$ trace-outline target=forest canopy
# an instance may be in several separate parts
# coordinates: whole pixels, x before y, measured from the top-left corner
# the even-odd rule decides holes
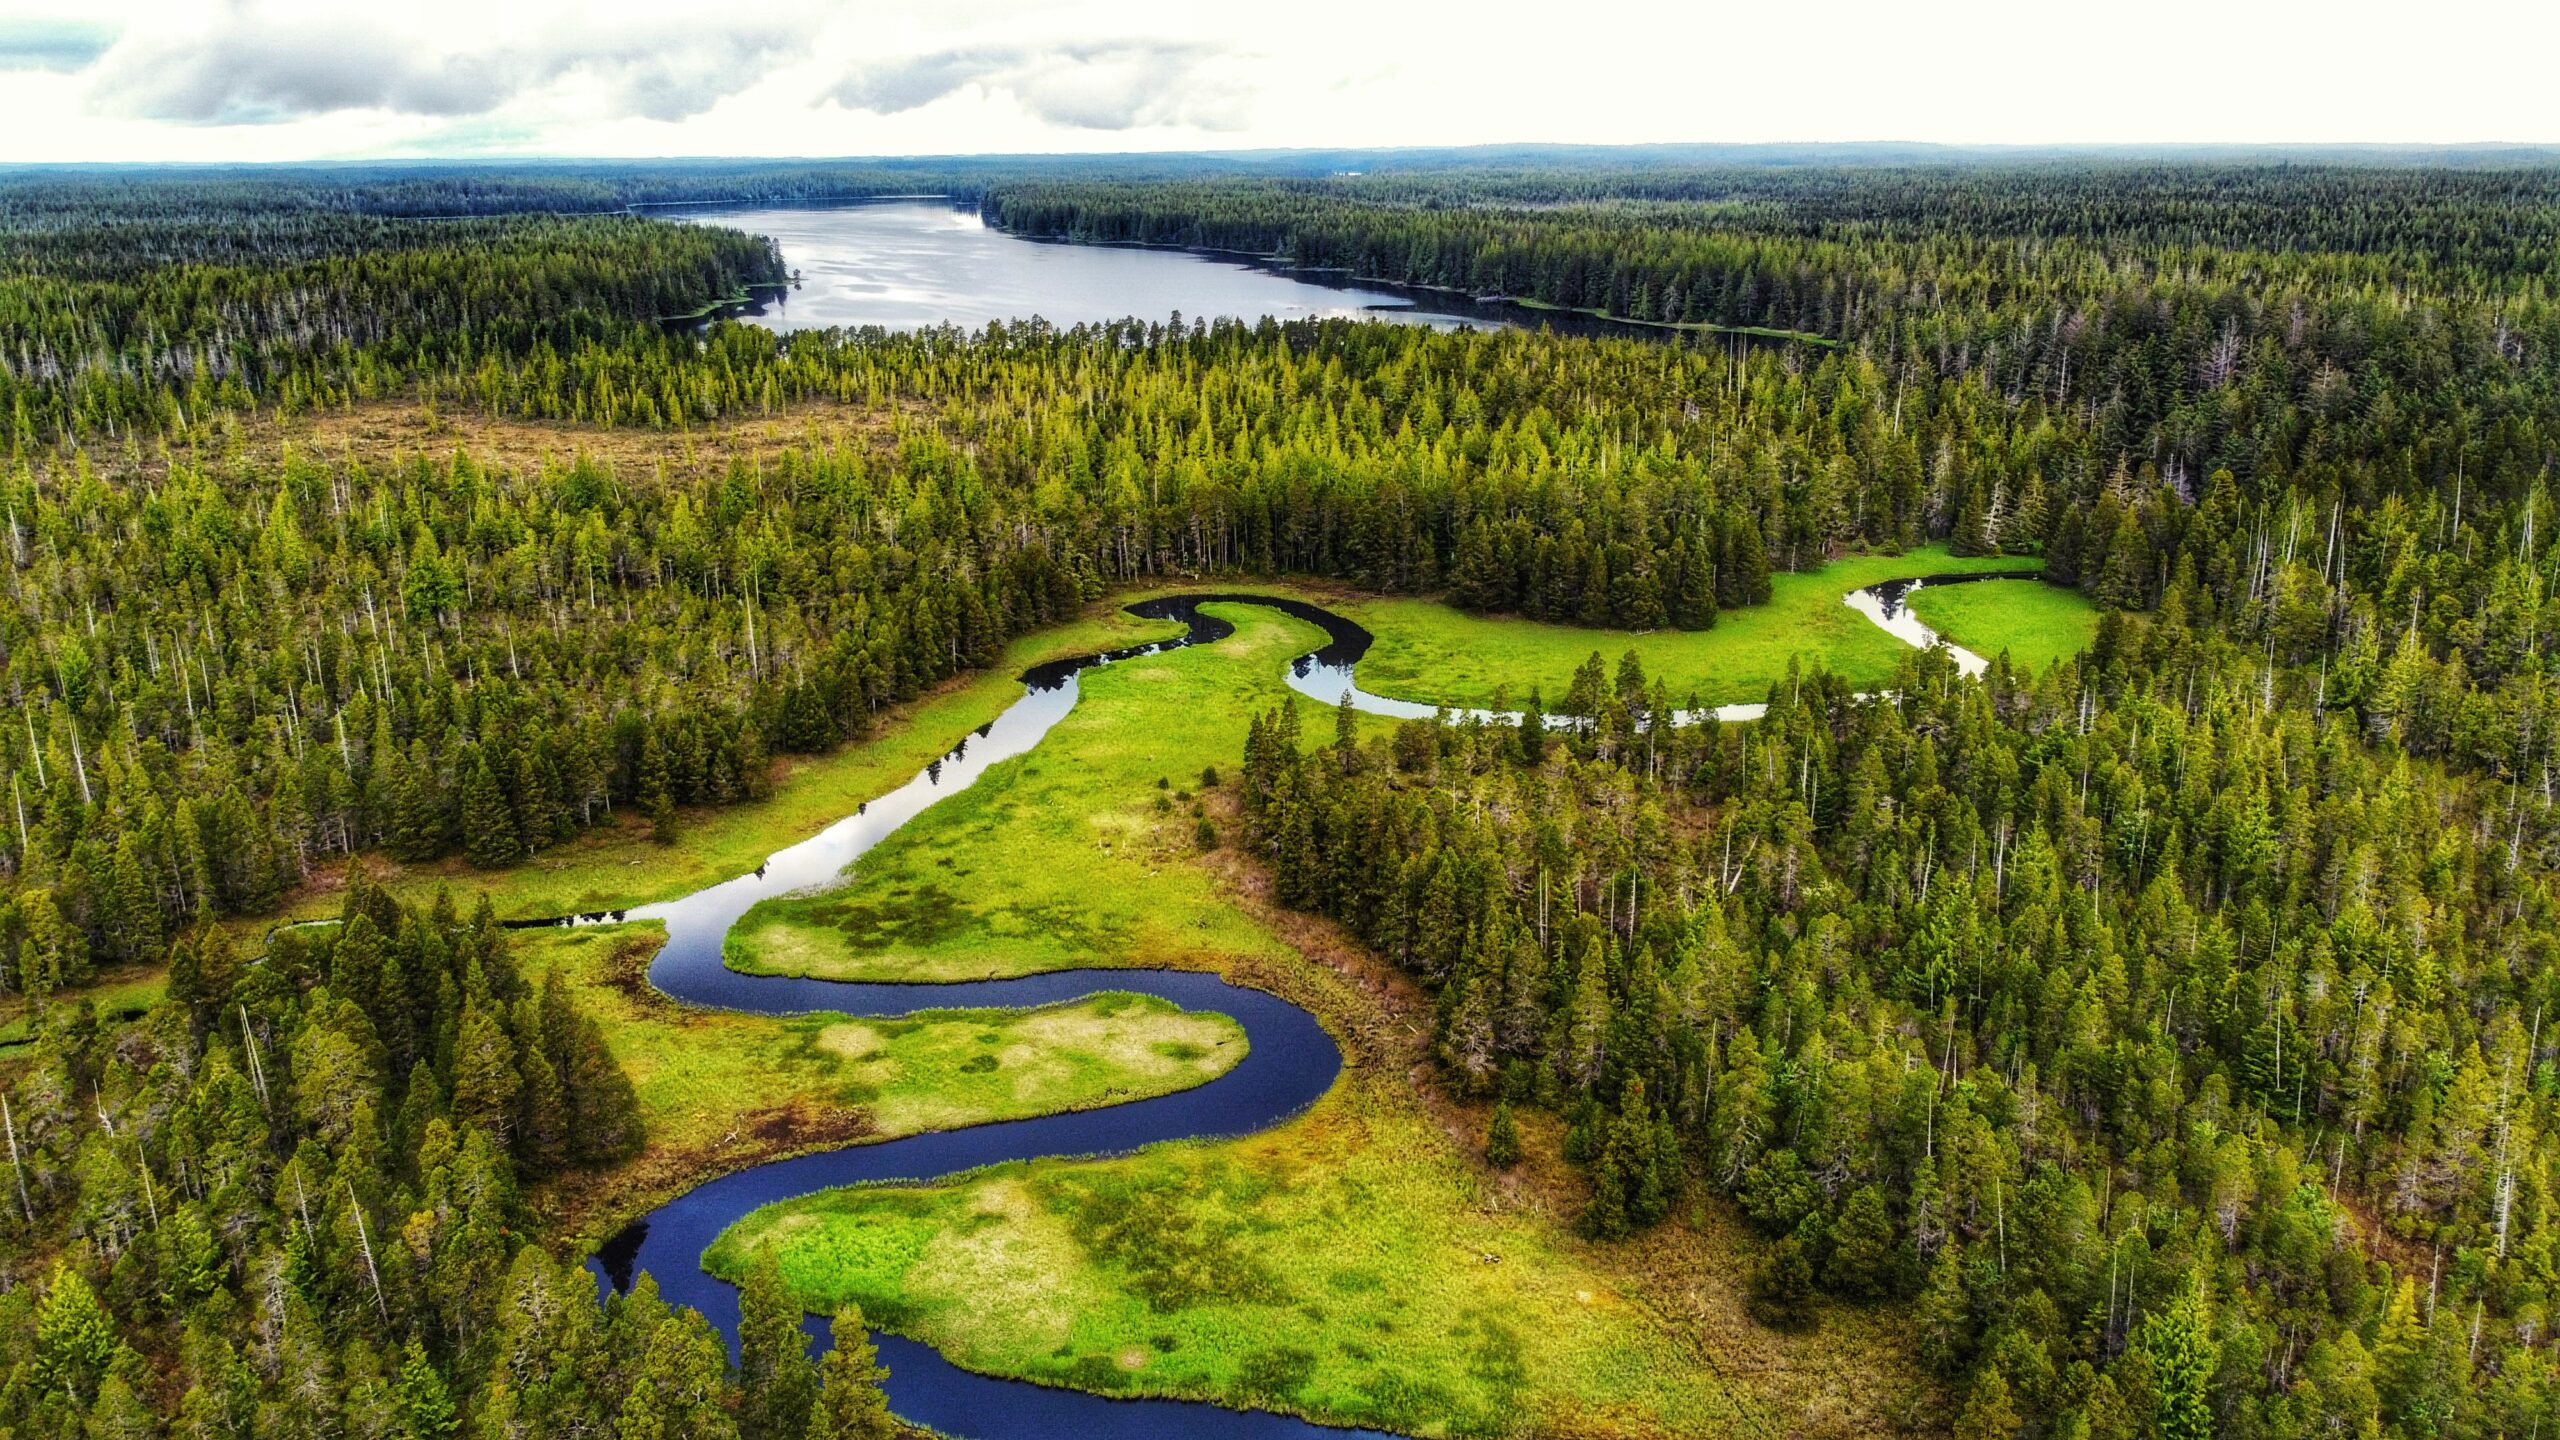
[[[1118,590],[1204,577],[1304,577],[1594,630],[1704,629],[1769,597],[1772,574],[1915,545],[2028,556],[2108,612],[2086,655],[1967,682],[1927,654],[1874,697],[1803,665],[1751,725],[1671,727],[1689,696],[1596,652],[1554,726],[1415,721],[1383,736],[1274,711],[1241,756],[1235,831],[1280,903],[1335,919],[1428,994],[1437,1086],[1498,1111],[1493,1160],[1517,1161],[1525,1115],[1560,1127],[1594,1245],[1728,1204],[1758,1231],[1751,1312],[1783,1328],[1838,1304],[1898,1306],[1967,1436],[2528,1435],[2550,1408],[2560,1054],[2540,1039],[2555,973],[2554,586],[2560,583],[2560,169],[2530,165],[2084,159],[1800,165],[1676,153],[1576,160],[1498,153],[1351,168],[1336,157],[0,175],[0,497],[10,589],[0,612],[0,983],[30,1018],[0,1059],[14,1191],[0,1193],[0,1431],[317,1437],[396,1410],[402,1435],[586,1433],[878,1434],[868,1359],[851,1350],[820,1385],[771,1277],[753,1282],[740,1369],[705,1323],[640,1291],[599,1308],[590,1279],[523,1235],[523,1188],[614,1163],[643,1142],[626,1078],[569,996],[518,975],[494,914],[394,901],[359,878],[370,860],[499,872],[636,816],[668,843],[701,811],[765,796],[781,759],[863,742],[889,710]],[[774,333],[695,317],[790,270],[762,238],[651,214],[659,203],[846,199],[949,193],[1026,236],[1203,247],[1629,322],[1622,336],[1139,317],[1103,326]],[[394,410],[540,431],[542,457],[298,443],[314,421]],[[124,1016],[90,1003],[95,980],[166,965],[169,998]],[[338,924],[259,935],[293,899],[346,874]],[[732,446],[751,421],[800,433]]]

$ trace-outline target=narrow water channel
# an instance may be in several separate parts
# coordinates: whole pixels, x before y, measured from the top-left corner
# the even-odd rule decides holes
[[[808,840],[776,853],[758,870],[659,905],[516,924],[535,926],[660,920],[669,937],[648,972],[655,987],[684,1002],[771,1016],[822,1011],[887,1018],[930,1009],[1043,1006],[1106,991],[1135,991],[1236,1019],[1248,1037],[1247,1057],[1228,1073],[1193,1089],[1104,1108],[927,1133],[762,1164],[700,1185],[626,1226],[588,1262],[600,1285],[620,1292],[646,1271],[669,1302],[696,1307],[735,1345],[738,1292],[702,1269],[702,1253],[728,1227],[762,1205],[848,1184],[931,1182],[998,1162],[1122,1153],[1170,1139],[1240,1136],[1277,1124],[1308,1108],[1330,1088],[1342,1065],[1338,1047],[1311,1013],[1269,994],[1200,971],[1087,969],[960,983],[862,983],[738,973],[722,964],[723,942],[734,922],[759,900],[834,883],[854,860],[942,798],[970,786],[1000,761],[1027,753],[1074,707],[1083,670],[1226,638],[1235,627],[1200,608],[1217,601],[1263,605],[1321,628],[1327,644],[1290,665],[1289,684],[1331,705],[1350,692],[1357,708],[1395,717],[1431,716],[1435,708],[1359,691],[1354,668],[1374,638],[1357,623],[1307,602],[1235,592],[1158,597],[1128,607],[1135,615],[1185,622],[1187,633],[1169,641],[1040,665],[1024,674],[1025,695],[907,782]],[[874,1333],[889,1372],[886,1395],[898,1415],[963,1440],[1040,1440],[1069,1435],[1098,1440],[1314,1440],[1382,1433],[1319,1425],[1295,1417],[1187,1401],[1116,1398],[969,1373],[915,1339]],[[1917,585],[1994,577],[1891,582],[1854,593],[1848,603],[1914,645],[1938,642],[1902,603]],[[1763,706],[1727,706],[1714,713],[1725,719],[1756,718]],[[1981,658],[1956,652],[1967,674],[1981,673]],[[822,1321],[813,1315],[803,1326],[822,1344]]]

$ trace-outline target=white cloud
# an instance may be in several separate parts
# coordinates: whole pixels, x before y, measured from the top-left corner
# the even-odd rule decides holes
[[[679,122],[754,84],[794,38],[789,26],[766,19],[684,26],[559,27],[501,44],[441,49],[433,36],[403,33],[366,18],[282,17],[236,7],[195,33],[152,33],[113,48],[100,64],[89,94],[93,107],[116,116],[199,125],[269,124],[352,111],[438,117],[481,116],[571,79],[587,80],[600,88],[606,115]]]
[[[1142,127],[1191,127],[1213,131],[1242,130],[1249,110],[1250,86],[1218,48],[1203,44],[1130,40],[1114,42],[1073,42],[1049,48],[998,46],[952,49],[860,64],[824,96],[844,107],[886,115],[912,111],[972,87],[985,95],[1010,95],[1024,110],[1047,124],[1074,129],[1116,131]]]
[[[92,64],[113,45],[118,31],[112,26],[72,18],[36,17],[12,19],[0,15],[0,72],[75,72]]]
[[[343,158],[375,154],[798,155],[1497,143],[1914,139],[1972,143],[2560,140],[2543,68],[2560,44],[2560,7],[2501,0],[2439,0],[2421,18],[2375,0],[2338,0],[2314,14],[2292,0],[2157,0],[2140,10],[1991,0],[1838,0],[1814,13],[1753,0],[1416,0],[1305,0],[1284,10],[1172,0],[758,0],[751,6],[705,7],[696,0],[439,0],[431,7],[338,0],[0,0],[0,160]]]

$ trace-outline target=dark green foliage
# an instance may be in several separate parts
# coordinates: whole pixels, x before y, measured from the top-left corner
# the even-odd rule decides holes
[[[317,867],[366,849],[503,866],[633,811],[673,841],[685,810],[760,795],[773,748],[812,754],[1112,588],[1205,573],[1305,573],[1568,624],[1705,627],[1844,548],[2030,551],[2113,610],[2078,664],[1968,683],[1917,657],[1877,704],[1819,673],[1790,677],[1756,725],[1668,730],[1662,683],[1596,655],[1566,701],[1589,727],[1413,725],[1372,746],[1346,721],[1311,755],[1295,706],[1253,723],[1237,844],[1271,865],[1278,899],[1335,916],[1435,995],[1433,1047],[1461,1092],[1536,1105],[1562,1113],[1597,1237],[1661,1223],[1687,1185],[1729,1196],[1762,1231],[1753,1310],[1795,1324],[1815,1293],[1910,1298],[1908,1319],[1970,1437],[2533,1433],[2549,1406],[2555,1152],[2553,694],[2560,545],[2546,474],[2560,431],[2552,171],[2307,165],[1703,169],[1663,162],[1204,181],[1220,162],[759,169],[0,179],[1,392],[9,573],[0,985],[39,998],[166,953],[172,1003],[129,1022],[56,1002],[6,1077],[23,1160],[0,1204],[11,1255],[65,1257],[0,1298],[27,1367],[0,1395],[0,1427],[24,1433],[340,1434],[762,1434],[881,1435],[888,1426],[856,1322],[812,1401],[773,1333],[742,1393],[705,1327],[642,1290],[597,1312],[588,1280],[523,1244],[518,1185],[634,1153],[638,1106],[592,1021],[515,977],[493,923],[350,891],[345,924],[245,965],[216,922],[268,912]],[[1656,322],[1771,327],[1840,342],[1744,348],[1347,325],[999,327],[980,337],[667,332],[654,321],[777,273],[751,236],[612,215],[413,221],[401,215],[609,208],[632,199],[930,188],[941,180],[1029,232],[1229,245]],[[425,409],[675,431],[817,403],[900,418],[882,440],[624,474],[592,462],[275,455],[239,420],[391,396]],[[1259,1292],[1244,1250],[1141,1194],[1089,1197],[1075,1234],[1162,1304]],[[1256,1360],[1254,1384],[1285,1397],[1314,1360],[1282,1347]]]
[[[724,1351],[697,1319],[617,1326],[649,1300],[617,1300],[600,1315],[591,1278],[529,1245],[520,1187],[572,1164],[571,1150],[628,1153],[637,1119],[628,1081],[556,980],[537,999],[516,974],[493,916],[401,907],[358,881],[333,926],[280,933],[261,964],[241,966],[216,928],[181,941],[186,1000],[104,1027],[84,1007],[56,1006],[3,1081],[17,1153],[0,1225],[8,1256],[62,1255],[0,1304],[0,1333],[19,1338],[20,1377],[0,1391],[0,1429],[30,1434],[156,1435],[155,1416],[176,1415],[185,1434],[239,1434],[255,1413],[298,1434],[376,1433],[402,1440],[451,1440],[510,1414],[537,1433],[719,1434],[734,1401]],[[600,1112],[602,1139],[569,1144],[571,1110]],[[784,1407],[805,1421],[812,1395],[804,1384]],[[795,1311],[783,1325],[799,1355]]]
[[[2516,1203],[2556,1163],[2540,1012],[2554,996],[2552,905],[2560,809],[2508,775],[2540,765],[2538,681],[2483,689],[2462,662],[2398,640],[2399,682],[2352,685],[2375,709],[2335,709],[2345,663],[2267,668],[2263,641],[2227,635],[2202,599],[2104,628],[2092,652],[2037,678],[1997,665],[1977,684],[1916,653],[1879,702],[1814,672],[1774,688],[1764,720],[1651,734],[1604,724],[1554,739],[1533,767],[1508,727],[1438,724],[1427,748],[1396,732],[1309,753],[1287,713],[1258,719],[1245,760],[1245,837],[1289,902],[1331,914],[1436,994],[1436,1052],[1463,1093],[1507,1075],[1566,1121],[1565,1157],[1592,1178],[1583,1230],[1602,1239],[1643,1227],[1690,1183],[1729,1195],[1764,1237],[1752,1284],[1755,1314],[1799,1324],[1818,1289],[1865,1302],[1910,1295],[1908,1318],[1926,1362],[2015,1428],[2140,1417],[2138,1433],[2295,1434],[2298,1373],[2398,1375],[2320,1399],[2375,1422],[2530,1414],[2541,1372],[2519,1338],[2540,1313],[2548,1212]],[[2437,762],[2382,716],[2461,715],[2483,750]],[[1582,702],[1612,714],[1646,677],[1585,666]],[[2364,614],[2363,593],[2333,584],[2324,605]],[[1427,777],[1394,760],[1407,748],[1436,757]]]
[[[771,1249],[759,1251],[741,1288],[739,1330],[739,1381],[744,1397],[738,1420],[741,1440],[800,1440],[811,1424],[813,1409],[820,1401],[818,1367],[809,1359],[807,1339],[800,1328],[801,1308],[790,1300]]]
[[[1516,1119],[1510,1102],[1506,1099],[1497,1103],[1488,1127],[1484,1148],[1484,1157],[1488,1164],[1499,1169],[1507,1169],[1519,1162],[1521,1151]]]
[[[890,1414],[879,1384],[889,1373],[877,1363],[876,1352],[859,1309],[848,1305],[833,1317],[830,1348],[819,1364],[819,1388],[804,1432],[808,1440],[891,1440],[900,1430]]]
[[[1888,1202],[1881,1188],[1870,1184],[1852,1193],[1829,1228],[1830,1249],[1825,1268],[1827,1287],[1835,1293],[1857,1300],[1878,1300],[1894,1294],[1902,1285],[1904,1252],[1899,1242]]]
[[[465,758],[460,803],[465,852],[474,866],[486,869],[504,868],[522,858],[522,843],[514,816],[484,756],[476,753]]]
[[[1804,1242],[1792,1234],[1775,1242],[1760,1256],[1749,1275],[1746,1302],[1751,1315],[1761,1323],[1779,1329],[1803,1329],[1815,1321],[1816,1287],[1813,1269]]]

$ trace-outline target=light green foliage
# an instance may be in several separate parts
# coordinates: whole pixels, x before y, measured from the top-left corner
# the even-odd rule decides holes
[[[1665,682],[1675,704],[1761,701],[1795,661],[1808,670],[1820,664],[1865,689],[1882,684],[1910,648],[1842,603],[1848,591],[1885,580],[1934,574],[2037,569],[2041,561],[2021,556],[1964,557],[1933,545],[1898,555],[1857,555],[1807,572],[1775,574],[1768,604],[1725,610],[1711,630],[1659,630],[1638,634],[1473,614],[1420,599],[1339,597],[1325,601],[1368,628],[1377,639],[1358,669],[1363,689],[1395,698],[1465,707],[1490,707],[1500,698],[1519,709],[1534,689],[1555,709],[1572,688],[1575,672],[1597,650],[1611,666],[1632,649],[1648,676]],[[1998,630],[1999,639],[2029,633],[2047,617],[2022,614],[2015,629]]]
[[[1186,863],[1193,837],[1162,826],[1154,806],[1158,779],[1191,774],[1240,750],[1250,713],[1285,696],[1285,662],[1322,641],[1317,631],[1259,606],[1211,607],[1240,628],[1228,641],[1124,662],[1083,674],[1079,704],[1030,753],[995,767],[968,790],[943,800],[856,862],[848,884],[822,893],[760,903],[730,933],[727,959],[736,969],[848,979],[955,980],[1093,965],[1199,965],[1282,953],[1278,943],[1223,899],[1210,875]]]
[[[2006,653],[2014,666],[2031,673],[2086,650],[2095,638],[2100,612],[2081,592],[2035,581],[1999,580],[1919,589],[1906,601],[1921,620],[1953,643],[1990,659]]]
[[[562,971],[636,1091],[655,1164],[710,1165],[724,1141],[764,1116],[858,1110],[864,1132],[889,1136],[1113,1103],[1202,1084],[1237,1064],[1247,1050],[1241,1027],[1224,1015],[1191,1012],[1154,997],[1115,992],[1037,1009],[929,1011],[890,1021],[822,1015],[776,1018],[697,1009],[632,996],[627,984],[654,948],[657,926],[632,925],[525,932],[517,943],[526,974]]]
[[[929,1341],[967,1367],[1117,1393],[1189,1395],[1422,1434],[1507,1434],[1533,1416],[1572,1430],[1572,1415],[1650,1416],[1676,1433],[1708,1433],[1732,1422],[1742,1402],[1590,1268],[1560,1227],[1530,1215],[1489,1213],[1469,1168],[1416,1117],[1358,1096],[1339,1096],[1279,1133],[1233,1144],[1169,1146],[1106,1164],[1006,1165],[949,1188],[835,1191],[759,1211],[722,1239],[709,1261],[724,1276],[771,1250],[800,1302],[819,1311],[850,1300],[887,1326]]]

